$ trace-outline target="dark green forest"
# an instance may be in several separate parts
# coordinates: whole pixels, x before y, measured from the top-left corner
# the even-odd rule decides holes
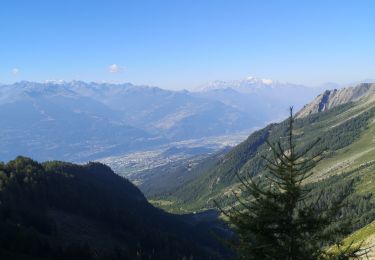
[[[192,257],[196,259],[220,259],[229,252],[222,250],[221,246],[211,235],[211,225],[201,225],[191,217],[171,215],[152,206],[138,189],[126,179],[117,175],[108,167],[98,163],[91,163],[82,166],[63,162],[47,162],[40,164],[28,158],[18,156],[15,160],[0,164],[0,258],[5,259],[180,259]]]

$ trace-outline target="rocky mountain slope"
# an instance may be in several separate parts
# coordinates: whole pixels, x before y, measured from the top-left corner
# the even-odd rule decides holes
[[[375,84],[371,83],[363,83],[353,87],[344,88],[337,90],[338,89],[331,90],[327,90],[323,93],[317,96],[312,102],[305,106],[297,114],[297,118],[301,118],[307,116],[311,114],[322,112],[345,103],[358,101],[363,98],[367,96],[372,95],[375,91]]]

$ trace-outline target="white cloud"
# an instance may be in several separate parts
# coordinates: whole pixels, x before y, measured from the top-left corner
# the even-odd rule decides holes
[[[108,67],[108,72],[111,73],[115,73],[124,72],[126,69],[126,67],[123,67],[116,64],[113,64]]]
[[[13,68],[11,71],[12,74],[15,75],[19,74],[20,70],[17,68]]]

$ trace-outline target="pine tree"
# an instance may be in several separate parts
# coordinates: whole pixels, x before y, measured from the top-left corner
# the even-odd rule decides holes
[[[332,244],[338,233],[342,232],[342,227],[338,226],[328,229],[327,227],[336,220],[343,202],[333,202],[333,206],[328,207],[319,205],[319,201],[308,202],[308,191],[303,188],[304,181],[312,175],[312,170],[318,161],[322,159],[322,154],[309,155],[311,150],[319,141],[314,142],[302,151],[297,151],[293,133],[293,111],[291,107],[288,128],[288,134],[286,140],[272,144],[268,142],[272,158],[263,157],[267,162],[268,170],[261,183],[250,177],[237,176],[241,184],[241,194],[248,194],[241,196],[235,193],[237,204],[228,210],[224,210],[219,207],[226,216],[236,232],[236,238],[231,243],[240,259],[301,259],[305,260],[312,259],[346,259],[357,256],[361,251],[360,246],[355,247],[351,245],[346,247],[338,246],[335,254],[326,252],[324,246]]]

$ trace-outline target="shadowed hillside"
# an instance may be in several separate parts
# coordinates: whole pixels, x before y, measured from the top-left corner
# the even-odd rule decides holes
[[[92,163],[82,166],[61,162],[48,162],[41,164],[24,157],[17,157],[16,159],[0,166],[0,231],[0,255],[2,259],[133,259],[137,257],[142,257],[156,259],[180,259],[192,256],[196,259],[220,259],[223,254],[217,242],[211,237],[210,232],[212,225],[199,226],[197,219],[187,216],[175,216],[164,212],[150,205],[142,194],[135,186],[125,179],[113,173],[110,168],[98,163]]]

